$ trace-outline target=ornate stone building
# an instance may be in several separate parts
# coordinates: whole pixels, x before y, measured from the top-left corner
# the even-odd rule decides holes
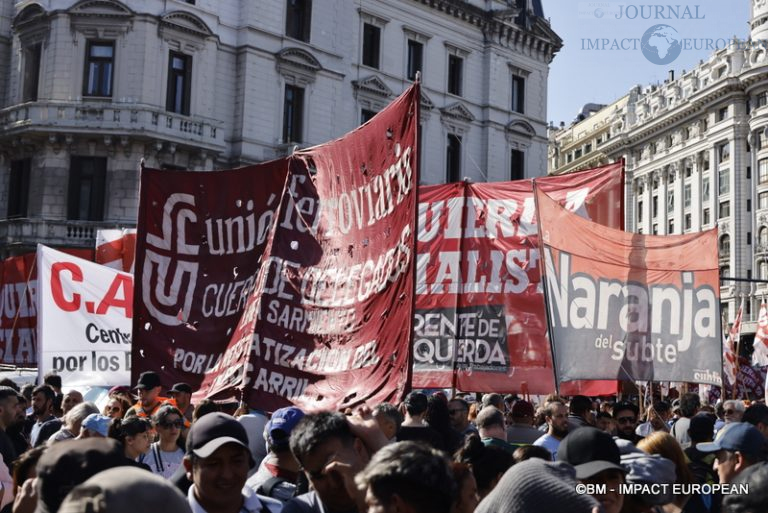
[[[92,246],[95,228],[134,225],[137,208],[138,166],[142,157],[149,166],[198,170],[230,167],[285,156],[295,145],[307,146],[333,139],[361,124],[400,93],[422,72],[422,182],[435,183],[467,177],[481,181],[536,176],[546,172],[546,109],[548,66],[562,43],[545,18],[540,0],[288,0],[229,2],[210,0],[24,0],[0,4],[0,256],[29,250],[38,242],[56,246]]]
[[[670,78],[662,84],[635,88],[625,97],[576,125],[550,133],[550,172],[576,168],[579,162],[567,162],[563,151],[573,151],[572,133],[580,133],[582,142],[594,138],[608,126],[609,139],[590,148],[591,156],[580,156],[585,162],[626,160],[626,229],[640,233],[657,234],[679,234],[719,227],[720,276],[768,280],[768,46],[768,3],[763,0],[750,0],[752,4],[751,32],[747,41],[734,40],[730,46],[716,52],[694,69]],[[762,295],[768,295],[768,284],[729,281],[723,278],[721,289],[724,317],[732,323],[741,300],[745,299],[745,331],[753,333]],[[600,126],[591,130],[595,118]]]

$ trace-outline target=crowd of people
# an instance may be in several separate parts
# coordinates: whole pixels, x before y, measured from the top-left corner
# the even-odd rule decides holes
[[[11,380],[0,381],[0,513],[83,513],[161,510],[165,513],[508,513],[546,512],[593,513],[768,513],[768,464],[766,460],[768,405],[731,400],[711,406],[701,405],[697,394],[685,394],[671,402],[657,398],[640,407],[634,402],[551,395],[535,404],[515,396],[464,394],[450,398],[444,393],[410,392],[401,404],[386,403],[344,412],[305,412],[293,406],[267,413],[207,400],[191,405],[192,387],[178,382],[164,394],[159,374],[145,371],[134,388],[114,387],[102,411],[73,389],[63,393],[60,376],[46,375],[43,385],[19,387]]]

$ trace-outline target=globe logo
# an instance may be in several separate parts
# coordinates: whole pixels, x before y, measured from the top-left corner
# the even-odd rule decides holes
[[[595,8],[594,14],[596,18],[601,18],[604,16],[604,12],[601,8],[597,8],[596,10]]]
[[[682,47],[681,42],[681,37],[675,28],[665,24],[659,24],[651,27],[645,32],[641,40],[641,49],[643,54],[651,63],[659,65],[666,65],[671,63],[680,55]]]

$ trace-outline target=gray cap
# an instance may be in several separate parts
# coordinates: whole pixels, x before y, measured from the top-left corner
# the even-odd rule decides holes
[[[165,513],[192,513],[187,500],[175,486],[169,481],[140,468],[132,467],[120,467],[106,470],[97,474],[73,489],[67,496],[59,509],[59,513],[134,513],[138,511],[161,511]]]

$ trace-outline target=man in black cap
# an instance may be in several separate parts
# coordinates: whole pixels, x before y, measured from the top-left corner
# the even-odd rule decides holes
[[[606,493],[592,495],[600,502],[604,509],[604,513],[619,513],[622,508],[624,498],[619,492],[619,485],[623,483],[626,472],[621,463],[621,455],[618,447],[610,434],[592,427],[583,427],[568,434],[558,448],[557,459],[572,464],[576,471],[576,479],[585,484],[604,484]]]
[[[134,388],[137,392],[139,399],[126,413],[126,417],[130,414],[135,414],[140,417],[151,418],[156,412],[162,404],[168,402],[168,398],[160,397],[161,388],[161,381],[159,375],[151,370],[141,373],[137,384]]]
[[[706,453],[714,452],[716,456],[714,467],[718,474],[720,483],[725,484],[731,483],[735,477],[747,468],[764,460],[764,440],[762,434],[751,424],[744,422],[732,423],[723,428],[715,441],[708,443],[700,443],[695,446],[700,451]]]
[[[279,513],[283,505],[279,501],[258,495],[245,485],[250,468],[254,466],[245,429],[234,417],[220,412],[216,412],[204,416],[194,423],[187,439],[186,454],[183,463],[187,476],[193,483],[188,492],[187,497],[193,513]]]
[[[194,408],[191,402],[192,389],[190,385],[186,383],[176,383],[167,393],[175,402],[177,407],[182,413],[187,422],[184,424],[187,429],[192,421],[192,416]]]

